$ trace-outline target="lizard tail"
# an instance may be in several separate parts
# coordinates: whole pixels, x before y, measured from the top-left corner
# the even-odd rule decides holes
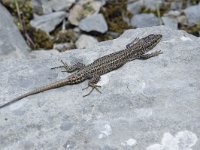
[[[42,92],[52,89],[64,86],[65,85],[71,84],[70,80],[68,79],[63,79],[61,80],[60,80],[56,82],[50,84],[36,89],[32,91],[26,93],[12,100],[11,101],[4,104],[0,106],[0,109],[16,102],[22,99],[31,95],[32,95]]]

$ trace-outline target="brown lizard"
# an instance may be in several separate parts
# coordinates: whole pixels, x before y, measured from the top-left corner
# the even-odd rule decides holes
[[[99,58],[90,64],[85,66],[84,64],[80,63],[78,63],[72,66],[68,66],[66,63],[62,62],[64,66],[58,66],[60,67],[64,67],[66,70],[66,72],[70,72],[77,71],[66,78],[36,89],[18,97],[5,104],[1,105],[0,108],[2,108],[20,100],[28,96],[42,92],[52,89],[68,85],[76,84],[84,81],[85,80],[89,79],[88,85],[85,89],[89,87],[92,87],[91,91],[83,97],[88,96],[95,88],[99,93],[98,87],[101,87],[95,84],[100,80],[100,76],[118,68],[122,66],[128,62],[129,61],[131,61],[135,59],[147,59],[158,55],[161,54],[161,51],[156,51],[149,54],[144,54],[146,53],[152,49],[158,44],[162,37],[162,35],[158,34],[151,34],[141,39],[137,38],[127,45],[125,49],[120,51],[109,54]]]

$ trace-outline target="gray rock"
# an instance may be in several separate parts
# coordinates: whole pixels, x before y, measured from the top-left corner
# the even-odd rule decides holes
[[[42,1],[40,0],[31,0],[30,2],[32,10],[33,10],[33,13],[39,15],[43,15],[44,13],[43,14],[44,10],[43,12]]]
[[[40,15],[44,15],[45,13],[45,15],[49,14],[53,12],[51,5],[48,4],[52,1],[50,0],[51,1],[47,0],[31,0],[31,3],[30,3],[32,7],[34,14]]]
[[[55,11],[55,12],[60,11],[65,11],[69,10],[69,8],[73,5],[71,4],[75,3],[75,0],[31,0],[31,5],[33,9],[33,11],[37,14],[49,14]]]
[[[70,9],[69,17],[68,18],[71,24],[78,26],[80,21],[84,18],[85,18],[94,14],[95,13],[99,13],[101,6],[106,2],[102,1],[98,1],[88,0],[90,1],[86,0],[88,1],[80,1],[76,4],[75,5],[72,9]]]
[[[200,72],[199,66],[200,62],[200,39],[188,34],[183,31],[173,30],[163,26],[158,27],[144,28],[128,30],[120,37],[114,40],[100,43],[87,49],[75,50],[62,53],[55,51],[34,51],[29,57],[22,59],[8,59],[0,63],[0,104],[7,102],[21,94],[42,85],[64,78],[70,74],[56,70],[52,70],[49,68],[60,65],[61,59],[69,64],[73,64],[77,61],[87,64],[92,62],[99,57],[125,48],[125,45],[137,37],[141,38],[150,34],[162,34],[163,38],[153,50],[162,50],[163,54],[147,60],[135,60],[116,70],[102,76],[98,85],[101,85],[101,94],[95,91],[90,96],[83,98],[82,96],[90,90],[81,90],[88,85],[87,81],[76,85],[72,85],[48,91],[28,97],[4,109],[0,109],[0,144],[2,150],[9,149],[47,149],[79,149],[83,150],[98,149],[131,149],[140,150],[171,149],[178,150],[189,149],[198,150],[200,146],[200,119],[199,115],[200,97],[200,84],[199,80]]]
[[[105,19],[102,14],[94,14],[85,18],[80,21],[79,28],[84,31],[88,32],[92,31],[96,31],[101,33],[105,33],[108,29],[107,23],[106,23]]]
[[[200,4],[193,6],[191,6],[189,7],[184,10],[184,12],[186,15],[188,21],[188,25],[191,26],[200,22],[200,13],[199,12],[200,8]]]
[[[171,17],[166,16],[162,17],[162,18],[164,25],[169,27],[170,28],[174,29],[178,29],[178,23],[177,19]]]
[[[97,39],[94,38],[94,37],[87,35],[82,34],[76,42],[76,47],[80,49],[83,48],[91,47],[93,45],[97,43],[98,43]]]
[[[57,11],[65,11],[69,10],[70,7],[74,4],[76,0],[52,0],[50,1],[49,2],[50,7],[51,5],[52,10]]]
[[[183,6],[183,1],[173,1],[175,2],[171,2],[170,5],[170,9],[173,10],[181,10]]]
[[[128,3],[127,8],[127,10],[133,14],[135,14],[139,13],[140,9],[141,11],[142,6],[144,6],[142,1],[140,0],[139,1],[131,2],[133,3]]]
[[[74,43],[70,42],[66,43],[61,43],[57,44],[57,43],[53,45],[53,49],[55,49],[61,52],[72,49],[74,47]]]
[[[171,10],[170,11],[164,14],[164,16],[177,17],[181,15],[181,12],[176,10],[175,11]]]
[[[132,17],[131,21],[131,25],[134,26],[141,28],[142,27],[147,27],[156,26],[160,25],[159,20],[154,14],[148,14],[145,13],[141,14],[137,14]]]
[[[144,7],[152,10],[157,10],[155,9],[159,8],[159,6],[165,1],[163,0],[140,0],[144,2],[143,3]]]
[[[63,122],[60,127],[61,130],[65,131],[69,130],[73,127],[73,123],[72,123],[68,121],[64,122]]]
[[[144,7],[151,10],[156,10],[163,2],[164,4],[164,0],[136,0],[138,1],[129,0],[129,2],[127,6],[127,9],[134,14],[136,14],[140,11],[142,7]]]
[[[70,10],[69,16],[68,19],[71,24],[78,26],[79,23],[82,17],[83,8],[82,5],[78,4],[76,5],[71,9]]]
[[[30,48],[27,45],[21,34],[15,24],[12,17],[6,9],[0,4],[0,15],[1,13],[0,22],[0,61],[6,59],[7,59],[10,57],[21,57],[25,56]]]
[[[55,12],[47,15],[39,16],[32,20],[31,19],[31,23],[30,21],[31,25],[37,29],[40,29],[48,33],[49,32],[53,31],[57,25],[63,21],[67,16],[67,14],[68,13],[64,12],[60,11],[62,12]]]

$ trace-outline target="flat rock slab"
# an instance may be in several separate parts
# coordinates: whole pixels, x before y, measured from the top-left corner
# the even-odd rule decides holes
[[[29,149],[71,149],[88,150],[92,149],[107,150],[128,149],[141,150],[145,149],[150,150],[154,150],[173,149],[178,150],[189,149],[198,150],[200,146],[199,138],[200,136],[200,79],[200,71],[199,67],[200,61],[200,39],[185,32],[174,30],[162,26],[158,27],[145,28],[126,31],[121,37],[111,41],[102,42],[90,48],[83,50],[76,50],[64,53],[59,53],[56,51],[40,51],[32,53],[25,59],[15,60],[8,59],[0,63],[0,104],[3,104],[20,95],[35,88],[65,77],[70,75],[59,70],[52,70],[49,68],[59,65],[61,59],[71,64],[78,61],[87,64],[102,56],[125,48],[125,45],[137,37],[141,38],[153,33],[164,35],[161,41],[153,50],[162,50],[163,54],[147,60],[135,60],[114,71],[102,76],[100,82],[102,95],[95,91],[90,96],[83,98],[83,95],[89,92],[81,89],[87,86],[87,81],[76,85],[67,86],[52,90],[28,97],[10,106],[0,110],[0,141],[1,149],[18,149],[22,150]]]

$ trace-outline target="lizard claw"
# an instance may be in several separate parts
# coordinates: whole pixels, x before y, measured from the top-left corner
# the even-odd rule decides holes
[[[101,86],[94,84],[89,84],[87,87],[82,89],[82,90],[89,89],[87,88],[92,87],[92,90],[91,88],[90,92],[83,96],[84,97],[85,97],[91,94],[94,89],[98,91],[100,93],[102,92],[97,88],[101,88]]]

